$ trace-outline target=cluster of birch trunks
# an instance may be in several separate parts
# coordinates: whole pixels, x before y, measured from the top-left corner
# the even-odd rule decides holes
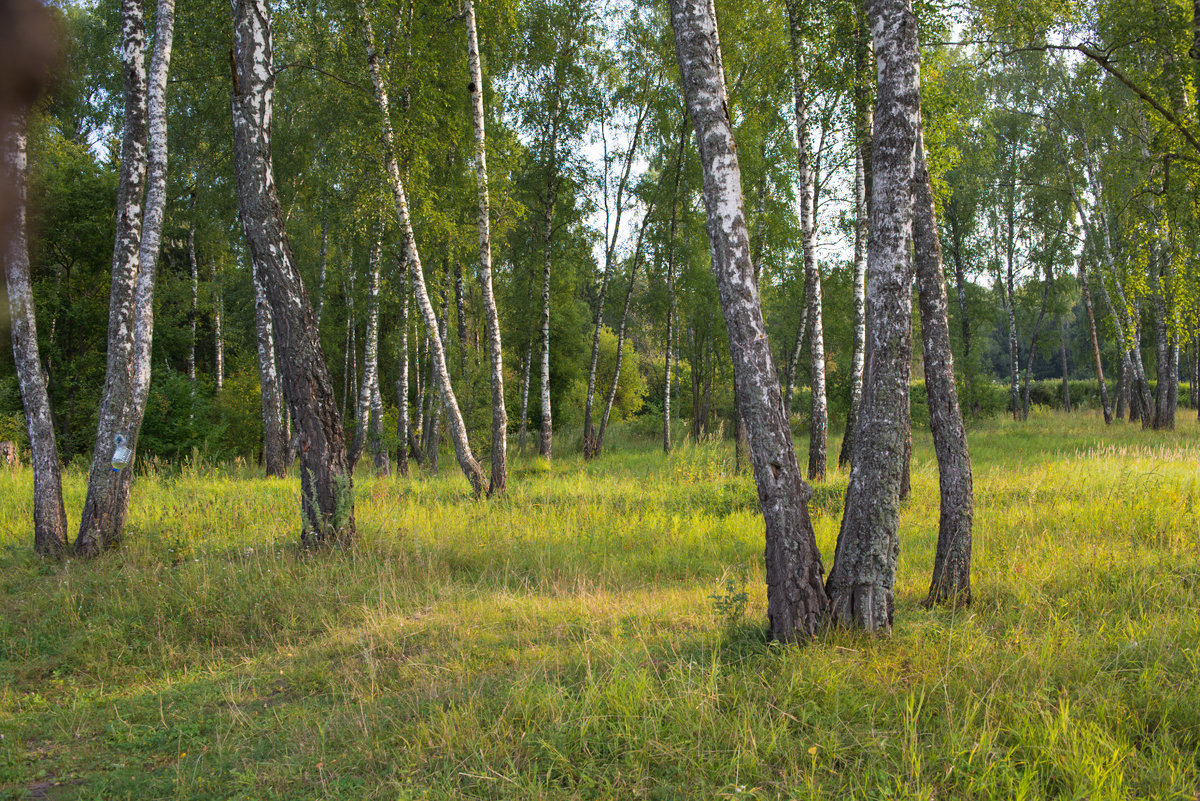
[[[917,281],[931,425],[940,473],[941,520],[929,602],[968,603],[973,505],[971,467],[955,383],[941,254],[923,139],[916,18],[906,0],[872,0],[859,15],[855,100],[855,328],[850,419],[840,461],[850,465],[850,479],[834,562],[826,578],[807,509],[811,490],[800,470],[788,421],[798,358],[807,331],[813,384],[807,479],[825,478],[827,428],[821,281],[814,249],[816,169],[808,141],[803,5],[788,1],[805,279],[805,316],[781,382],[768,340],[758,291],[757,254],[749,238],[713,0],[671,0],[670,11],[687,115],[700,153],[711,255],[733,364],[737,416],[749,450],[765,525],[768,606],[772,635],[787,642],[809,637],[828,621],[875,630],[891,627],[900,510],[911,443],[908,410],[912,355],[911,286]],[[150,384],[155,275],[166,203],[167,148],[166,99],[174,20],[174,0],[157,0],[154,34],[148,55],[143,2],[121,0],[124,117],[109,312],[106,377],[83,515],[75,541],[68,546],[58,450],[38,351],[25,228],[26,115],[33,97],[6,98],[2,124],[5,183],[14,189],[4,206],[4,264],[12,309],[14,348],[33,461],[35,546],[39,553],[94,555],[119,543],[129,505],[133,471],[114,455],[122,444],[135,453]],[[371,248],[366,360],[356,406],[359,433],[349,443],[318,335],[321,307],[313,307],[290,246],[276,188],[270,139],[275,73],[268,0],[232,0],[233,26],[231,111],[237,204],[253,271],[269,473],[283,474],[290,458],[299,459],[302,540],[310,545],[354,539],[353,469],[369,445],[378,470],[387,470],[378,375],[380,244]],[[451,379],[443,326],[431,300],[392,129],[386,53],[379,51],[367,6],[359,0],[356,7],[385,155],[383,172],[403,244],[404,277],[426,329],[431,378],[458,464],[477,497],[505,492],[507,432],[500,325],[493,288],[483,83],[473,3],[461,3],[473,130],[477,195],[478,275],[485,313],[492,410],[489,470],[476,458]],[[605,242],[604,269],[590,358],[584,425],[584,456],[598,456],[616,392],[616,379],[598,415],[597,361],[607,279],[614,271],[623,200],[646,110],[644,103],[617,183],[616,222]],[[550,457],[549,337],[550,251],[547,247],[542,286],[540,453]],[[407,388],[401,388],[400,442],[409,442]],[[673,178],[678,186],[689,127],[683,120]],[[677,335],[674,304],[667,314],[667,353]],[[874,114],[869,103],[872,47],[876,70]],[[1135,387],[1146,387],[1139,363],[1131,364]],[[665,409],[664,447],[670,448],[670,405]],[[621,322],[623,332],[631,300],[626,295]],[[31,0],[26,7],[34,19],[40,6]],[[548,241],[552,211],[544,219]]]

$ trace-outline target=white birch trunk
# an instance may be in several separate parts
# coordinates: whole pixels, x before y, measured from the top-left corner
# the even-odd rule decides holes
[[[493,288],[490,231],[490,206],[486,154],[486,139],[482,73],[473,2],[466,0],[465,10],[468,39],[468,59],[472,85],[471,98],[475,145],[475,166],[478,204],[477,225],[480,252],[479,277],[485,314],[490,368],[492,426],[491,469],[489,495],[504,494],[507,481],[507,438],[508,422],[504,396],[504,375],[502,346],[499,319]]]
[[[911,268],[908,245],[912,230],[915,151],[920,121],[919,68],[915,18],[905,0],[872,0],[867,7],[878,67],[872,158],[872,197],[867,293],[867,320],[868,342],[863,396],[856,432],[842,522],[827,588],[834,622],[873,631],[892,627],[901,484],[905,455],[909,361],[911,354]]]
[[[398,291],[400,302],[399,345],[399,358],[397,388],[397,472],[402,476],[408,476],[408,461],[410,430],[409,413],[409,294],[407,274],[407,263],[403,262],[399,266]]]
[[[828,417],[826,391],[822,309],[821,277],[815,251],[815,179],[810,162],[808,126],[808,104],[805,84],[808,79],[801,42],[804,10],[802,6],[803,0],[788,0],[787,7],[792,74],[798,165],[801,190],[800,218],[803,258],[805,266],[805,289],[810,352],[811,407],[808,480],[823,481],[826,474]]]
[[[223,387],[224,379],[224,349],[223,326],[223,293],[219,283],[216,258],[212,257],[210,263],[210,280],[212,284],[213,300],[214,369],[216,386],[219,392]]]
[[[67,549],[67,522],[61,486],[61,468],[47,388],[38,347],[34,298],[30,274],[26,226],[27,160],[26,111],[22,109],[0,121],[0,176],[5,182],[11,204],[0,235],[3,242],[2,257],[11,319],[11,334],[14,360],[25,416],[27,434],[30,445],[34,500],[33,508],[34,548],[37,554],[50,557],[60,556]]]
[[[871,115],[869,102],[868,63],[869,49],[861,3],[855,2],[855,85],[854,89],[855,117],[855,221],[853,299],[853,338],[851,364],[851,393],[847,413],[846,428],[839,455],[839,466],[845,467],[850,464],[854,443],[854,435],[862,396],[865,365],[866,322],[865,317],[865,299],[869,222],[867,181],[870,158]]]
[[[106,375],[86,499],[75,549],[81,556],[94,556],[117,543],[127,507],[122,501],[120,476],[110,468],[118,434],[124,439],[132,410],[134,369],[133,361],[136,299],[144,190],[147,165],[147,128],[144,11],[140,0],[121,0],[122,35],[121,57],[124,76],[124,128],[122,136],[121,165],[118,187],[116,231],[111,277]]]
[[[478,498],[486,488],[483,472],[471,451],[467,432],[448,373],[444,348],[438,332],[438,321],[427,291],[423,270],[409,212],[408,203],[396,156],[395,139],[390,116],[390,105],[374,41],[374,32],[363,0],[357,0],[357,10],[364,29],[369,70],[381,116],[388,174],[396,213],[409,262],[413,286],[428,332],[434,371],[441,393],[458,462]]]
[[[813,637],[824,616],[827,601],[821,585],[822,567],[807,507],[811,491],[801,475],[782,405],[780,389],[764,324],[747,231],[739,165],[729,117],[714,5],[710,0],[671,0],[671,18],[687,107],[695,127],[704,177],[704,194],[713,267],[728,334],[735,379],[735,396],[739,414],[746,425],[758,494],[766,525],[766,559],[769,618],[773,637],[786,642]]]

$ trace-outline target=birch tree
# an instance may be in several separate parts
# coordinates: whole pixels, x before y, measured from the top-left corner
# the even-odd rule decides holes
[[[355,536],[353,484],[332,384],[319,341],[316,317],[296,265],[284,226],[274,178],[271,145],[271,125],[275,79],[269,7],[266,0],[233,0],[233,93],[231,101],[234,136],[234,164],[239,211],[252,262],[259,266],[272,313],[275,338],[281,354],[284,393],[299,433],[301,485],[302,542],[309,545],[351,541]]]
[[[358,0],[357,7],[367,51],[368,69],[381,119],[386,167],[395,209],[409,264],[409,273],[420,311],[426,324],[430,354],[457,460],[477,497],[484,493],[485,478],[481,467],[472,454],[465,424],[449,377],[444,346],[439,331],[438,320],[429,296],[409,211],[408,201],[397,160],[395,138],[390,116],[390,103],[375,42],[374,30],[363,1]]]
[[[381,232],[376,232],[369,252],[368,263],[368,284],[367,329],[365,337],[363,375],[360,387],[356,413],[356,435],[348,457],[352,470],[369,444],[377,474],[384,475],[389,471],[388,458],[382,447],[382,406],[379,385],[379,368],[378,361],[382,244],[380,240]]]
[[[406,262],[400,261],[398,265],[398,291],[400,305],[398,378],[396,383],[397,393],[397,472],[402,476],[408,476],[409,441],[411,436],[409,413],[409,289]]]
[[[911,346],[911,272],[908,248],[912,227],[915,151],[920,121],[919,68],[915,18],[905,0],[870,0],[867,9],[878,67],[872,158],[872,198],[866,298],[868,343],[863,396],[856,428],[849,483],[833,564],[826,586],[834,622],[871,631],[891,628],[894,612],[894,583],[898,552],[899,500],[906,435],[907,377]]]
[[[147,81],[144,52],[145,38],[144,8],[139,0],[121,0],[122,45],[120,49],[124,80],[124,121],[117,200],[117,213],[110,293],[106,376],[87,494],[78,537],[74,547],[78,554],[91,557],[116,544],[123,526],[126,509],[119,475],[112,470],[111,461],[120,434],[124,443],[133,400],[135,322],[143,205],[147,164]]]
[[[853,336],[850,379],[851,391],[847,412],[845,432],[839,454],[839,467],[849,466],[854,443],[854,437],[862,394],[865,365],[866,324],[865,315],[865,299],[869,221],[868,208],[868,182],[871,154],[871,129],[869,44],[864,17],[865,13],[861,0],[855,0],[854,107],[854,217]]]
[[[9,195],[6,199],[10,205],[2,221],[3,264],[10,313],[13,354],[25,417],[33,473],[34,549],[40,555],[54,557],[63,553],[67,546],[67,523],[62,491],[59,452],[39,349],[26,229],[27,152],[26,108],[20,107],[0,120],[0,173]]]
[[[808,480],[823,481],[826,474],[828,417],[826,391],[821,278],[815,250],[815,178],[811,164],[808,127],[809,107],[806,84],[808,79],[802,42],[807,0],[786,0],[788,20],[797,150],[797,161],[801,188],[800,213],[802,248],[805,271],[806,318],[810,351],[811,405]]]
[[[479,279],[482,293],[487,332],[490,372],[492,428],[491,470],[488,495],[505,493],[507,478],[507,436],[508,422],[504,396],[504,376],[502,347],[499,318],[493,289],[489,191],[486,154],[486,137],[483,98],[483,82],[473,0],[465,0],[465,15],[468,45],[468,63],[471,76],[470,92],[475,145],[475,167],[478,203],[477,226],[479,245]]]
[[[971,600],[970,578],[973,514],[973,476],[964,423],[958,396],[950,337],[948,304],[934,202],[922,135],[918,132],[915,154],[913,240],[915,269],[919,293],[923,362],[930,420],[939,471],[940,507],[939,532],[932,579],[927,599],[927,604],[944,603],[967,605]]]
[[[734,367],[736,404],[747,429],[759,501],[766,522],[768,607],[772,636],[787,643],[815,635],[826,610],[826,598],[821,585],[822,566],[806,504],[812,492],[801,475],[782,404],[780,389],[764,324],[750,248],[737,154],[729,116],[714,4],[709,0],[670,0],[671,19],[686,104],[696,131],[704,177],[704,194],[712,259]]]

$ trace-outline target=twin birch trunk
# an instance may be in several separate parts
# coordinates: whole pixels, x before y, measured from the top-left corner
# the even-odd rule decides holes
[[[449,376],[444,348],[439,332],[438,320],[429,297],[414,232],[412,227],[407,199],[396,156],[395,138],[390,116],[390,105],[382,71],[375,45],[374,32],[364,2],[358,0],[357,9],[364,31],[369,71],[381,117],[388,176],[390,180],[395,209],[409,262],[412,283],[429,335],[428,339],[436,380],[440,390],[457,459],[476,496],[480,496],[485,490],[485,480],[482,469],[471,451],[467,432]]]
[[[744,208],[739,165],[729,116],[713,0],[671,0],[671,19],[686,102],[697,136],[704,177],[704,194],[713,267],[729,338],[738,412],[746,426],[760,505],[765,518],[768,607],[772,636],[785,642],[814,636],[828,604],[821,583],[823,570],[806,504],[812,492],[801,475],[786,418],[755,281]]]
[[[83,556],[94,556],[118,541],[127,509],[120,474],[110,468],[118,434],[125,442],[133,410],[134,342],[137,319],[136,306],[144,192],[147,167],[147,80],[144,55],[144,10],[139,0],[121,0],[122,33],[121,57],[124,75],[124,124],[118,192],[116,229],[111,278],[106,376],[87,494],[75,550]]]
[[[301,486],[302,541],[307,544],[351,541],[355,535],[352,474],[346,457],[344,436],[334,391],[320,345],[315,314],[296,266],[284,226],[274,180],[271,147],[271,125],[275,76],[270,25],[270,9],[266,0],[233,0],[233,92],[231,101],[234,135],[234,162],[239,213],[253,264],[258,265],[273,317],[274,336],[282,355],[283,389],[299,435]]]
[[[890,629],[894,613],[894,584],[898,550],[899,500],[906,435],[907,378],[911,347],[911,274],[908,247],[913,221],[915,153],[920,123],[919,64],[915,18],[905,0],[872,0],[867,9],[878,65],[872,163],[873,175],[866,312],[869,338],[862,403],[859,412],[844,512],[827,588],[833,621],[869,630]]]

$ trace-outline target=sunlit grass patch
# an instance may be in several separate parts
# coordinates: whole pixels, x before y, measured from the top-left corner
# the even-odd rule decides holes
[[[198,465],[138,477],[125,543],[95,562],[44,563],[31,555],[29,473],[0,475],[0,797],[121,798],[1059,798],[1188,798],[1200,784],[1200,578],[1196,422],[1183,416],[1173,435],[1044,411],[1025,424],[996,419],[970,430],[976,485],[973,607],[958,611],[921,609],[937,540],[937,470],[927,433],[916,434],[912,498],[903,509],[896,631],[883,638],[829,630],[804,648],[781,647],[766,640],[761,524],[751,475],[736,472],[731,443],[684,444],[665,457],[655,443],[609,452],[592,464],[565,453],[548,466],[516,457],[507,498],[475,502],[448,458],[440,476],[356,481],[360,541],[351,548],[311,554],[299,549],[296,482],[256,478],[246,469]],[[813,497],[814,526],[827,561],[836,539],[846,475],[835,470]],[[65,489],[73,516],[82,504],[84,475],[71,471]]]

